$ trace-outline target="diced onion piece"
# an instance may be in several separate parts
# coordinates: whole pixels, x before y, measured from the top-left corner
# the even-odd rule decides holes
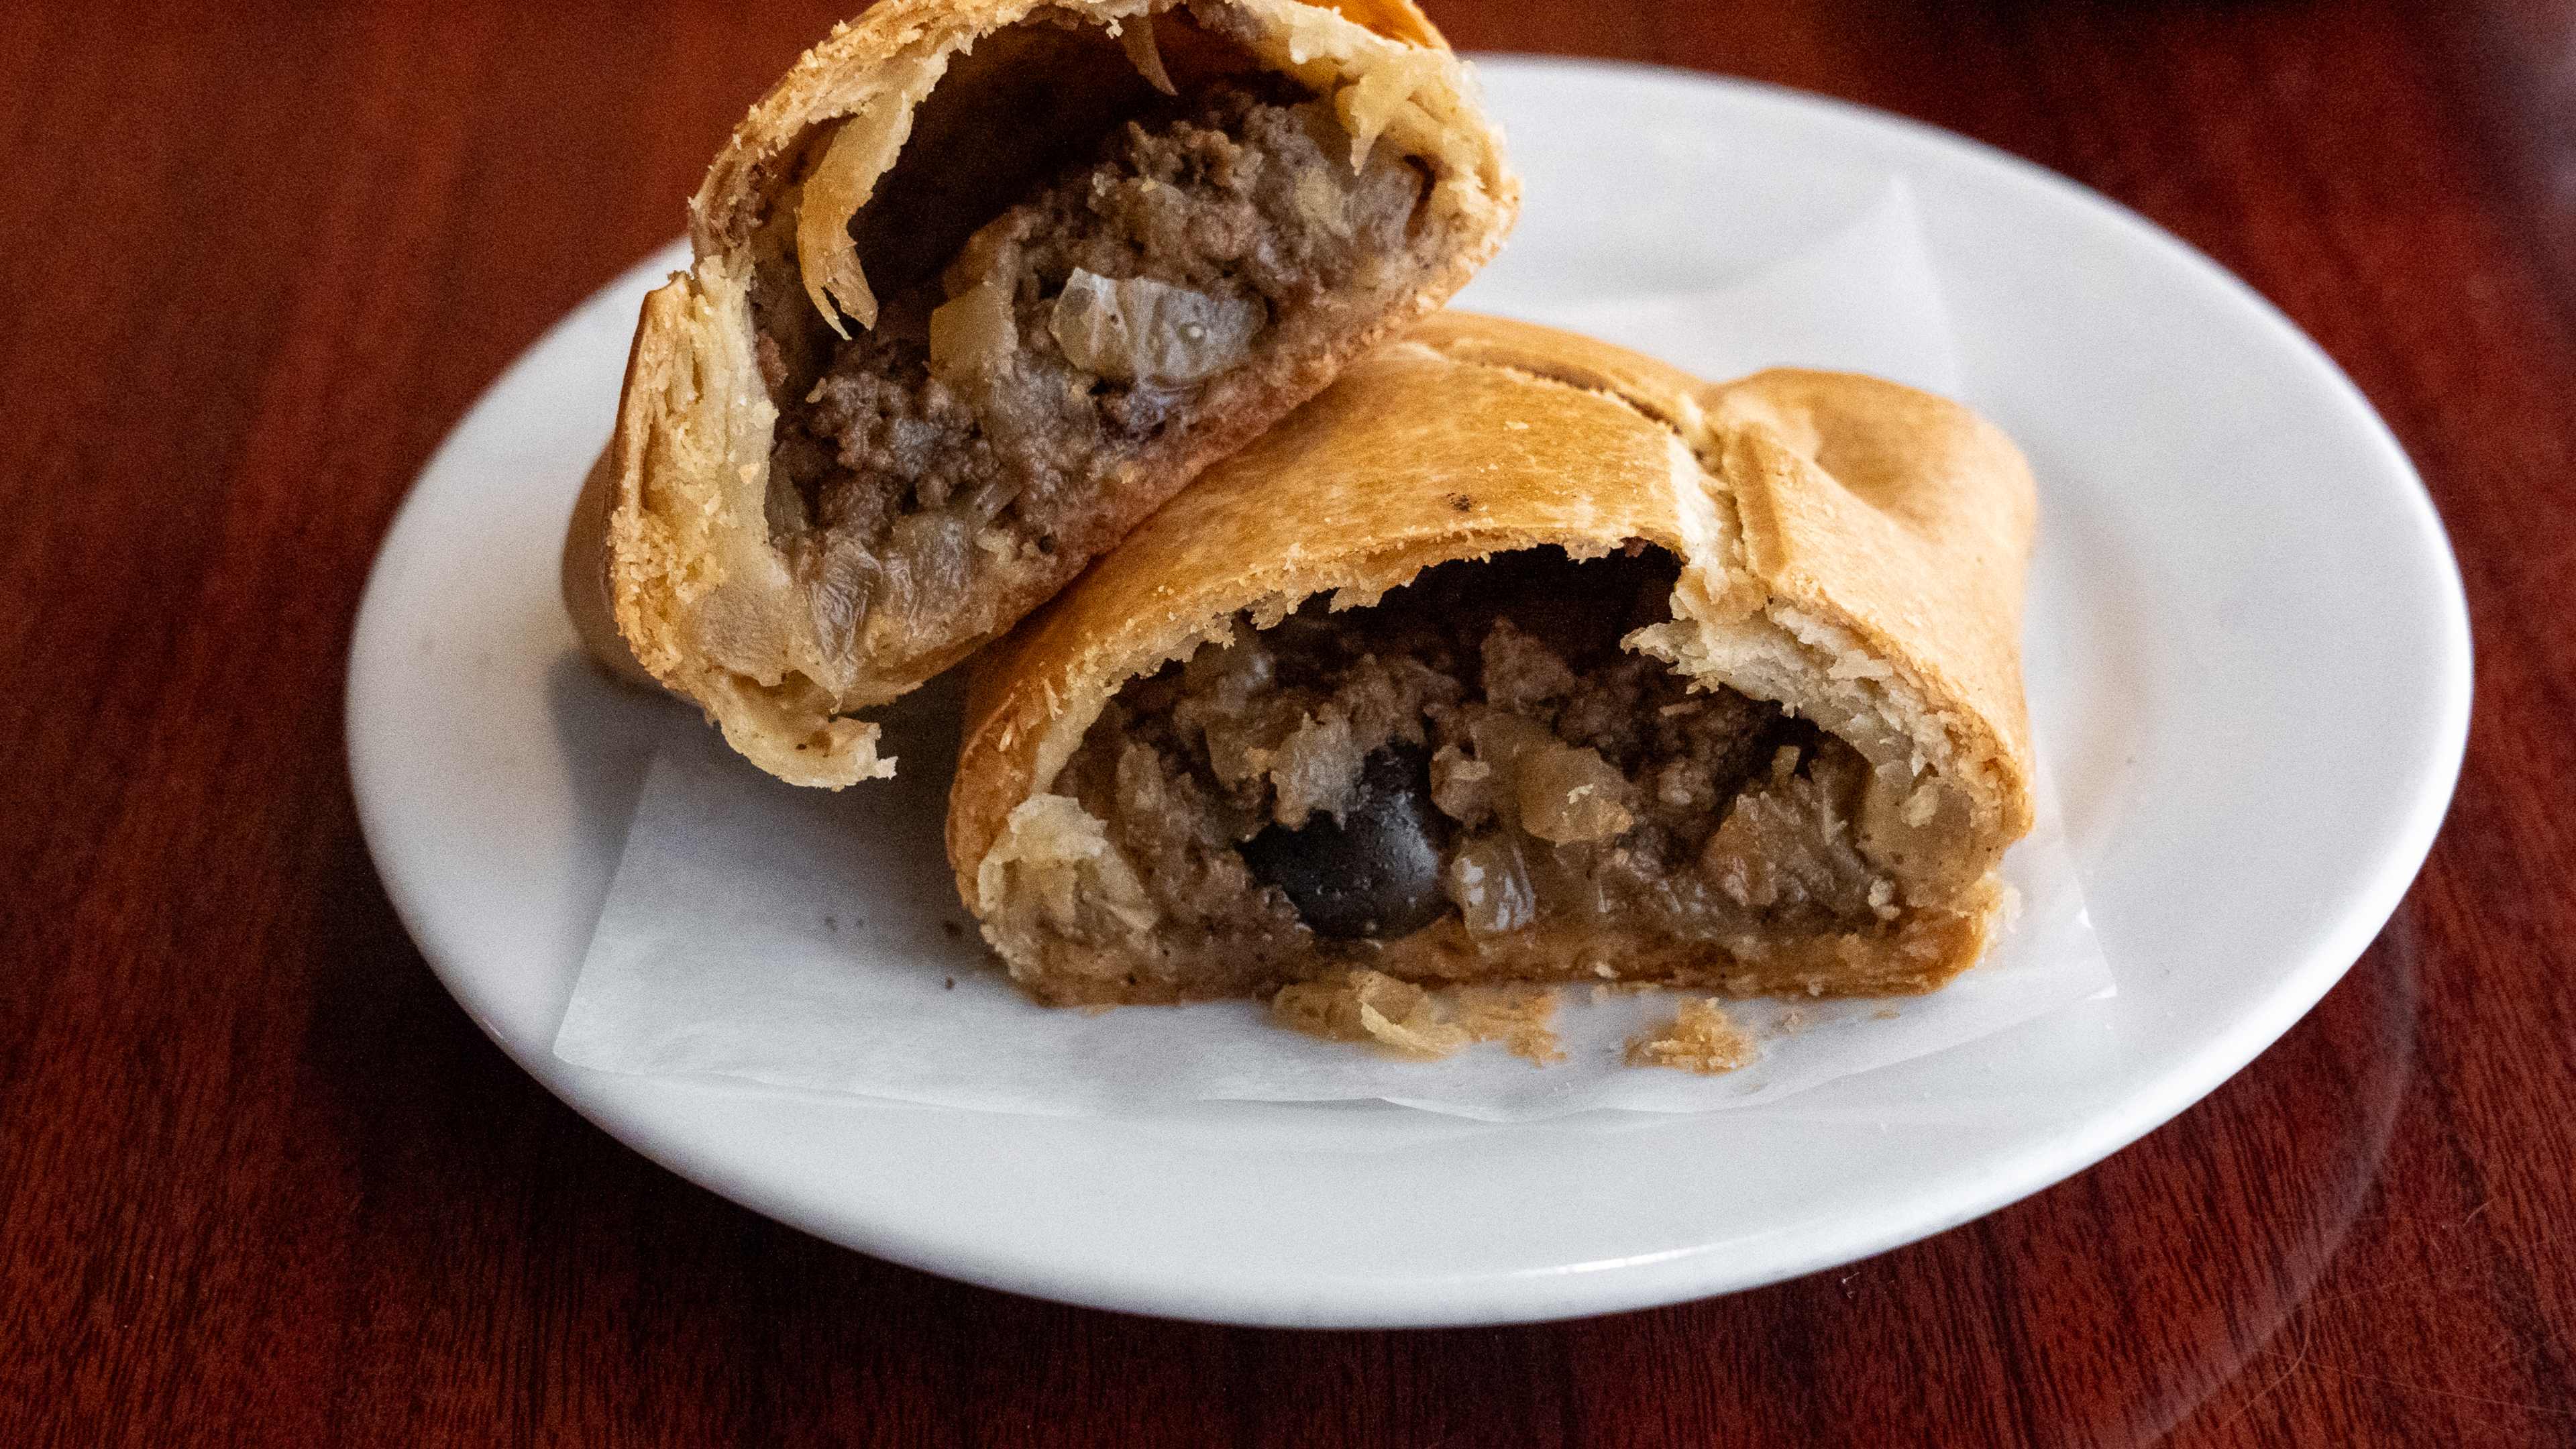
[[[1518,803],[1523,828],[1539,838],[1557,843],[1598,841],[1619,835],[1634,822],[1622,800],[1626,782],[1621,773],[1594,749],[1552,742],[1521,755],[1515,762]]]
[[[1007,819],[1002,834],[977,868],[977,898],[981,911],[1007,929],[1027,930],[1041,922],[1061,933],[1077,935],[1098,928],[1100,916],[1132,933],[1151,930],[1158,916],[1133,870],[1107,838],[1104,825],[1069,797],[1043,793],[1019,804]]]
[[[965,521],[947,512],[913,514],[896,520],[884,549],[885,563],[893,581],[896,601],[901,611],[917,618],[947,613],[961,604],[968,581],[973,530]]]
[[[989,521],[1000,514],[1016,497],[1022,489],[1021,482],[1005,471],[980,483],[966,496],[964,505],[965,515],[979,522]],[[1008,548],[996,550],[979,534],[978,545],[990,552],[999,552],[1005,557],[1012,551]]]
[[[1539,839],[1558,844],[1606,840],[1626,831],[1635,821],[1625,802],[1629,790],[1621,772],[1593,748],[1565,744],[1538,721],[1496,710],[1479,710],[1470,717],[1469,727],[1478,760],[1492,767],[1491,802],[1507,821]]]
[[[1460,908],[1466,929],[1475,936],[1503,935],[1527,925],[1535,918],[1535,891],[1526,862],[1516,841],[1505,833],[1472,837],[1458,847],[1449,864],[1444,883],[1448,896]]]
[[[827,531],[824,549],[811,559],[807,595],[809,615],[819,652],[829,664],[845,675],[855,670],[857,646],[881,567],[862,542],[845,531]]]
[[[797,216],[797,241],[800,271],[809,300],[838,335],[849,336],[839,317],[843,314],[872,329],[878,304],[861,268],[848,222],[871,197],[876,183],[890,168],[909,135],[914,110],[944,72],[945,59],[920,62],[892,88],[875,96],[866,108],[843,123],[804,182]]]
[[[863,115],[843,124],[803,187],[799,206],[797,238],[800,270],[810,302],[839,336],[849,335],[840,317],[845,314],[872,328],[877,304],[857,257],[847,223],[872,192],[875,177],[882,172],[880,130]]]
[[[1240,361],[1264,323],[1264,309],[1249,299],[1216,297],[1146,278],[1111,279],[1077,268],[1056,302],[1049,327],[1068,358],[1081,368],[1117,381],[1183,384],[1201,381]]]
[[[1177,90],[1166,69],[1160,55],[1150,13],[1127,18],[1120,24],[1119,37],[1132,64],[1142,77],[1165,97],[1177,96]]]
[[[1495,771],[1490,762],[1470,757],[1454,744],[1444,744],[1434,753],[1429,769],[1434,806],[1453,819],[1470,826],[1478,825],[1494,813],[1493,786]]]
[[[1343,191],[1320,170],[1310,167],[1301,171],[1294,189],[1294,201],[1303,220],[1320,231],[1339,238],[1348,238],[1352,233]]]
[[[1007,364],[1020,343],[1013,314],[1011,285],[998,280],[986,280],[933,310],[929,322],[929,363],[933,375],[952,386],[962,386]]]
[[[1308,718],[1282,743],[1269,772],[1277,790],[1275,812],[1280,824],[1291,830],[1301,829],[1315,813],[1331,812],[1337,819],[1353,802],[1364,766],[1364,753],[1354,739],[1348,719],[1336,711]]]
[[[1334,98],[1342,123],[1352,138],[1351,165],[1355,172],[1361,169],[1377,141],[1415,96],[1438,85],[1443,67],[1438,54],[1428,51],[1407,51],[1387,57],[1337,92]]]

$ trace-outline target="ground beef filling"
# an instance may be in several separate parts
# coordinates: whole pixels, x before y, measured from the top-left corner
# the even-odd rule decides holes
[[[1847,744],[1734,690],[1694,691],[1664,664],[1619,647],[1628,631],[1667,620],[1677,569],[1668,555],[1643,550],[1580,564],[1551,549],[1435,568],[1375,606],[1332,614],[1317,600],[1266,631],[1239,620],[1234,638],[1120,691],[1055,785],[1101,822],[1151,902],[1166,966],[1187,973],[1195,956],[1226,977],[1314,958],[1361,959],[1417,932],[1445,932],[1497,950],[1534,926],[1614,919],[1623,931],[1686,942],[1723,941],[1750,931],[1876,932],[1896,915],[1894,883],[1859,854],[1852,829],[1868,766]]]
[[[1045,571],[1059,549],[1086,557],[1112,542],[1085,513],[1104,481],[1189,425],[1201,397],[1273,331],[1316,327],[1346,287],[1371,296],[1404,243],[1426,183],[1417,166],[1381,147],[1355,172],[1349,139],[1324,103],[1228,84],[1120,128],[1097,155],[979,229],[943,274],[885,298],[877,325],[842,342],[811,389],[782,408],[772,458],[772,525],[816,601],[818,634],[827,641],[892,630],[894,647],[944,643],[1000,571]],[[775,341],[764,336],[759,354],[773,392],[787,385],[787,365]]]

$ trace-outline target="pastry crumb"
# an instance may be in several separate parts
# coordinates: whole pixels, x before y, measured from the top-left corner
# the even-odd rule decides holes
[[[1373,1043],[1401,1055],[1427,1060],[1450,1056],[1471,1042],[1465,1029],[1442,1019],[1428,991],[1378,971],[1353,970],[1282,988],[1271,1000],[1271,1011],[1279,1023],[1306,1034],[1330,1040]]]
[[[1476,1041],[1500,1040],[1510,1053],[1542,1066],[1568,1059],[1552,1026],[1560,998],[1555,989],[1523,986],[1465,987],[1458,993],[1458,1021]]]
[[[1897,1009],[1892,1008],[1883,1008],[1873,1013],[1871,1020],[1895,1020],[1900,1018],[1901,1014]]]
[[[1755,1045],[1713,997],[1686,1001],[1670,1021],[1629,1041],[1626,1062],[1633,1067],[1664,1067],[1712,1075],[1733,1071],[1753,1061],[1759,1053]]]
[[[1512,986],[1461,989],[1449,999],[1384,973],[1360,968],[1282,988],[1270,1002],[1273,1019],[1290,1029],[1329,1040],[1370,1043],[1397,1054],[1426,1061],[1444,1058],[1480,1041],[1501,1041],[1511,1053],[1543,1066],[1566,1059],[1551,1024],[1559,1001],[1555,989]]]

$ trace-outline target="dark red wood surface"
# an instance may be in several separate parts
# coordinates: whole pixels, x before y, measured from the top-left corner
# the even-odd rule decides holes
[[[1399,1444],[2576,1444],[2576,602],[2576,6],[2545,3],[1985,3],[1433,0],[1459,46],[1628,56],[1809,86],[1951,126],[2096,185],[2207,250],[2278,302],[2349,370],[2417,459],[2458,544],[2480,648],[2475,730],[2451,822],[2392,927],[2306,1022],[2208,1101],[2093,1171],[1973,1225],[1843,1270],[1732,1298],[1555,1327],[1392,1334],[1242,1332],[1109,1316],[954,1285],[815,1242],[669,1176],[587,1125],[507,1062],[439,988],[395,920],[361,847],[340,747],[342,664],[365,566],[404,488],[475,394],[555,317],[679,228],[682,199],[740,109],[837,15],[831,4],[350,3],[0,6],[0,1259],[0,1444]]]

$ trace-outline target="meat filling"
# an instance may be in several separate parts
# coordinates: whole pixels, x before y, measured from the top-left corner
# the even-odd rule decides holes
[[[1630,630],[1667,620],[1678,568],[1667,555],[1633,546],[1627,554],[1579,563],[1552,549],[1437,567],[1374,606],[1332,613],[1317,599],[1265,631],[1238,620],[1233,639],[1126,687],[1093,726],[1054,787],[1096,818],[1137,879],[1169,982],[1234,990],[1356,960],[1417,975],[1568,975],[1568,963],[1529,959],[1548,926],[1614,923],[1625,939],[1704,944],[1764,933],[1880,932],[1897,915],[1895,883],[1860,854],[1853,827],[1869,767],[1850,746],[1769,704],[1727,689],[1697,690],[1661,662],[1621,648]]]
[[[1326,103],[1300,98],[1286,85],[1225,82],[1121,127],[1091,159],[977,230],[943,273],[885,298],[876,326],[837,344],[818,381],[783,406],[772,457],[771,523],[816,602],[818,634],[829,641],[868,632],[898,652],[921,653],[986,632],[1013,576],[1050,573],[1060,549],[1085,558],[1109,544],[1094,502],[1175,443],[1263,340],[1276,334],[1289,352],[1381,305],[1427,183],[1416,165],[1380,147],[1355,171],[1349,140]],[[776,339],[763,336],[759,357],[774,393],[790,385],[790,367]]]

